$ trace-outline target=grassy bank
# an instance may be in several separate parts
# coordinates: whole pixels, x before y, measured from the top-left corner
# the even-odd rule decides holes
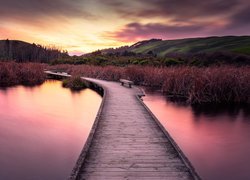
[[[72,65],[59,65],[50,67],[53,69],[61,69],[73,75],[83,76],[97,78],[106,80],[117,81],[121,78],[132,80],[138,85],[142,85],[160,89],[165,95],[173,100],[180,100],[192,104],[204,104],[215,103],[219,104],[240,103],[245,103],[250,104],[250,67],[233,67],[229,66],[213,67],[202,68],[194,67],[168,67],[161,68],[136,66],[122,67],[107,66],[103,67],[97,66],[80,65],[76,66]]]
[[[7,87],[17,85],[26,85],[30,86],[39,84],[43,83],[46,79],[46,77],[43,71],[45,65],[33,63],[25,63],[19,64],[21,63],[7,62],[1,62],[0,65],[0,87]]]

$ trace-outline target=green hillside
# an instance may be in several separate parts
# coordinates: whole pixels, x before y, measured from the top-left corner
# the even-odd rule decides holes
[[[226,36],[222,37],[217,37],[195,38],[186,39],[172,40],[152,40],[139,42],[132,46],[131,46],[129,50],[136,53],[141,53],[145,54],[150,52],[151,51],[156,54],[160,56],[163,56],[167,54],[176,53],[180,54],[199,53],[207,53],[214,52],[218,51],[233,52],[241,54],[245,54],[250,55],[250,36]]]

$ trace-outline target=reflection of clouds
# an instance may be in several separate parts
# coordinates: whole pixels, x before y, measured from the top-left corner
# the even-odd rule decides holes
[[[62,88],[60,81],[48,80],[40,86],[36,86],[32,88],[20,86],[9,88],[5,91],[0,90],[0,154],[0,175],[1,179],[26,179],[30,177],[38,177],[41,179],[65,179],[69,174],[79,155],[91,129],[101,102],[101,97],[91,90],[82,91],[78,94],[72,94],[70,90]],[[54,159],[50,161],[48,166],[48,159]]]

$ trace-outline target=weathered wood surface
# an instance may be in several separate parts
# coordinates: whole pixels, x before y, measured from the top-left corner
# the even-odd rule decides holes
[[[88,80],[96,83],[102,86],[105,90],[105,95],[100,113],[97,119],[98,123],[93,127],[94,131],[90,144],[83,149],[82,157],[79,158],[78,165],[70,179],[78,179],[82,180],[87,179],[148,179],[152,180],[159,179],[200,179],[188,161],[170,137],[163,131],[161,126],[157,123],[155,118],[139,99],[137,95],[141,93],[137,87],[127,88],[122,86],[118,83],[86,78]]]

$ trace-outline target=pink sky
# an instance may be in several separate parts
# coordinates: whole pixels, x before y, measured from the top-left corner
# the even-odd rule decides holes
[[[90,1],[84,0],[76,0],[72,1],[64,0],[21,0],[7,0],[0,0],[1,23],[0,26],[0,39],[13,39],[46,45],[55,45],[60,48],[68,50],[72,54],[79,54],[93,51],[99,49],[129,45],[141,40],[154,38],[169,39],[221,35],[249,35],[250,29],[249,13],[250,11],[250,1],[246,0],[212,0],[208,1],[188,0],[126,0],[94,0]]]

